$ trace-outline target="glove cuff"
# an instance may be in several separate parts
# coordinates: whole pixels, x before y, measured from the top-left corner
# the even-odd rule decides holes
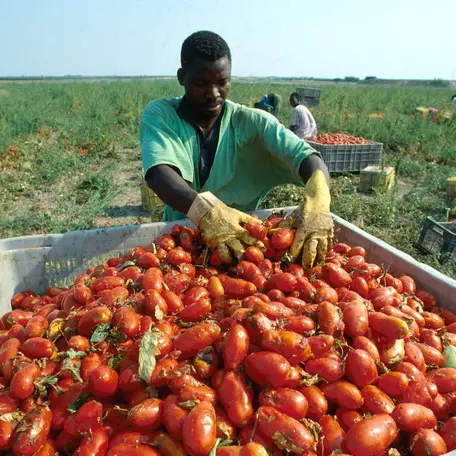
[[[196,226],[199,226],[201,219],[205,217],[208,212],[215,206],[224,203],[214,195],[210,192],[204,192],[197,195],[188,211],[187,216]]]

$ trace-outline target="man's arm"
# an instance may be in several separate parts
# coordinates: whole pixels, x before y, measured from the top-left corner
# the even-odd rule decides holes
[[[326,165],[322,159],[316,154],[312,154],[303,160],[301,163],[299,170],[300,175],[305,185],[315,171],[319,169],[323,171],[329,186],[329,173]]]
[[[297,125],[290,125],[290,128],[289,129],[293,132],[295,133],[296,132],[298,128],[297,129]]]
[[[181,177],[179,173],[170,166],[166,165],[160,165],[150,168],[147,172],[145,178],[149,186],[158,196],[164,203],[170,206],[174,209],[184,214],[187,214],[189,209],[198,193],[188,185],[186,181]]]

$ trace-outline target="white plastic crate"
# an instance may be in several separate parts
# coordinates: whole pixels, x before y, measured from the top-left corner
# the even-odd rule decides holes
[[[22,237],[0,240],[0,315],[10,310],[10,300],[14,293],[26,289],[43,292],[49,285],[68,285],[89,266],[96,265],[110,257],[122,254],[135,246],[148,244],[163,232],[169,231],[174,223],[154,223],[57,234]],[[335,227],[335,236],[338,241],[363,246],[368,253],[368,260],[388,268],[394,274],[409,274],[415,278],[419,287],[430,291],[437,297],[439,304],[445,307],[456,309],[456,281],[451,279],[428,266],[418,262],[411,257],[338,217],[334,215]],[[256,211],[261,218],[266,218],[273,210]],[[283,208],[288,212],[294,208]],[[192,223],[187,220],[178,223]]]

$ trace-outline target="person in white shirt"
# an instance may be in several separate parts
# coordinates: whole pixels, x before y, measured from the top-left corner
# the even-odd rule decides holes
[[[292,117],[290,123],[290,130],[294,132],[297,136],[303,139],[310,139],[317,136],[317,126],[314,118],[311,113],[307,107],[300,103],[300,99],[298,93],[295,92],[290,95],[290,105],[294,108],[293,110]]]

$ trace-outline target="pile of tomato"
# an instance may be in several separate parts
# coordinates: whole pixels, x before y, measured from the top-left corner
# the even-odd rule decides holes
[[[248,231],[263,243],[264,248],[249,246],[241,262],[223,264],[216,252],[208,252],[196,229],[177,225],[149,245],[135,248],[124,256],[112,258],[78,277],[70,288],[49,288],[44,296],[25,290],[12,297],[12,310],[0,318],[0,453],[7,456],[41,456],[64,455],[87,456],[196,456],[327,455],[378,456],[389,455],[438,456],[456,448],[456,369],[447,365],[446,349],[456,344],[456,314],[438,306],[435,298],[427,291],[417,291],[412,276],[395,277],[367,259],[364,248],[337,243],[327,255],[325,263],[306,270],[291,261],[287,251],[294,239],[294,231],[280,228],[281,214],[273,214],[264,222],[246,224]]]
[[[348,134],[342,133],[329,133],[327,134],[323,134],[316,137],[311,140],[317,142],[321,144],[332,145],[342,145],[363,144],[370,144],[372,142],[362,137],[356,137]]]

